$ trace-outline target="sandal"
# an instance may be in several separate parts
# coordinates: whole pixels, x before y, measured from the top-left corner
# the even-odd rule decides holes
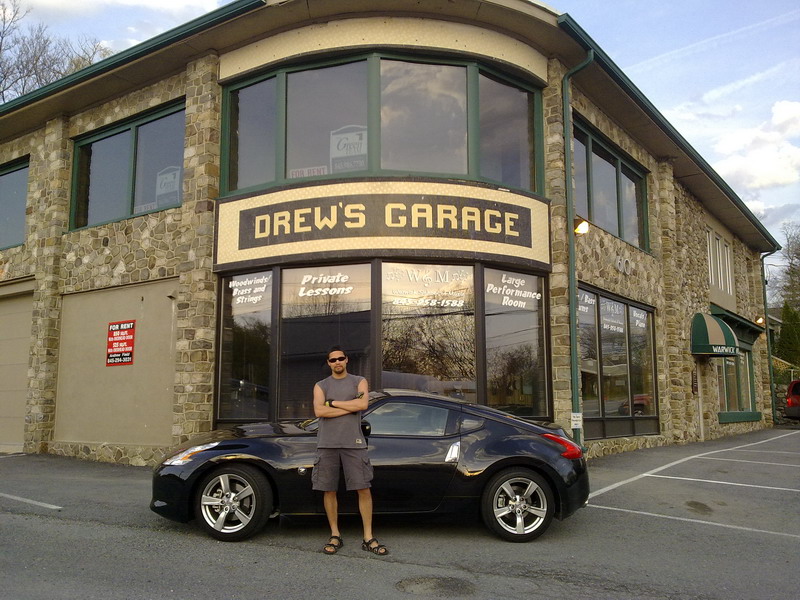
[[[325,554],[332,555],[337,553],[339,549],[343,546],[343,539],[339,536],[331,536],[329,542],[323,546],[322,552]]]
[[[371,552],[379,556],[386,556],[389,552],[385,545],[381,545],[376,538],[371,538],[373,539],[362,541],[362,550]],[[373,541],[376,545],[374,546],[372,545]]]

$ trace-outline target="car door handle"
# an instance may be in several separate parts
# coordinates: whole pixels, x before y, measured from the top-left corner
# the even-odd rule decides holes
[[[460,453],[460,441],[454,443],[450,446],[445,459],[445,463],[458,462]]]

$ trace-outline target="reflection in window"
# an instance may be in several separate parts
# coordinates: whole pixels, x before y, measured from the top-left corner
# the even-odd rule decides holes
[[[475,361],[476,356],[474,310],[473,276],[472,267],[384,263],[383,268],[382,325],[383,386],[387,388],[395,387],[440,393],[473,401],[477,400]]]
[[[547,396],[544,339],[543,305],[540,279],[536,276],[486,269],[484,273],[485,284],[487,380],[488,389],[487,404],[514,414],[527,417],[547,415]]]
[[[739,355],[722,357],[712,359],[716,365],[719,404],[721,412],[752,411],[754,406],[754,396],[751,382],[752,362],[752,353],[741,349]]]
[[[589,211],[588,190],[587,149],[587,140],[586,135],[576,129],[573,144],[574,194],[575,214],[586,219],[591,219],[591,215]]]
[[[134,214],[158,210],[170,207],[180,206],[182,195],[182,176],[185,130],[185,118],[183,112],[179,112],[150,123],[145,124],[138,128]]]
[[[169,109],[154,117],[147,117],[104,137],[95,138],[77,144],[75,177],[77,181],[73,220],[73,227],[81,227],[119,220],[135,215],[180,205],[182,196],[183,164],[185,132],[185,110]]]
[[[25,219],[29,168],[27,164],[23,166],[18,165],[4,169],[0,168],[0,248],[4,248],[22,244],[25,240]]]
[[[272,182],[275,178],[276,112],[276,79],[272,78],[232,92],[230,96],[230,166],[228,188],[233,189],[242,189]]]
[[[404,402],[391,402],[381,406],[370,413],[367,418],[371,428],[371,435],[383,435],[433,437],[440,437],[445,435],[449,413],[447,409],[429,405]]]
[[[654,355],[651,314],[646,311],[633,307],[629,307],[630,371],[633,415],[650,416],[655,415],[655,386],[653,378],[654,374]]]
[[[533,121],[533,94],[501,82],[481,74],[479,79],[480,129],[480,168],[482,177],[501,182],[507,185],[527,189],[532,188],[533,160],[533,133],[531,125]]]
[[[604,411],[606,415],[620,414],[621,415],[630,414],[629,403],[628,350],[626,332],[625,309],[624,304],[600,297],[600,343],[602,359],[602,391],[604,403]]]
[[[81,147],[78,154],[79,167],[78,194],[75,217],[75,227],[119,220],[125,218],[130,213],[129,198],[129,173],[131,161],[131,131],[126,131]]]
[[[218,413],[220,419],[269,419],[270,363],[272,344],[271,336],[272,272],[263,272],[226,278],[223,285],[223,305],[221,342],[222,346],[220,375]]]
[[[581,379],[581,385],[583,401],[583,413],[585,417],[601,417],[599,387],[599,370],[597,335],[597,296],[580,289],[579,294],[578,317],[578,337]]]
[[[367,377],[369,373],[368,349],[370,337],[371,277],[370,265],[350,265],[346,266],[312,267],[283,270],[281,296],[281,397],[277,416],[282,419],[305,418],[313,415],[312,392],[315,383],[331,374],[326,362],[328,348],[334,345],[342,346],[349,356],[348,369],[350,373]]]
[[[299,179],[346,176],[423,174],[464,177],[527,190],[539,187],[535,172],[542,159],[535,156],[535,123],[540,117],[540,93],[505,80],[470,61],[458,65],[408,61],[372,53],[359,57],[346,57],[339,64],[313,65],[282,69],[259,78],[235,84],[226,89],[225,104],[226,109],[223,178],[224,192],[295,183]]]
[[[381,63],[381,165],[382,169],[443,173],[467,173],[467,134],[466,71],[464,67],[412,63],[384,59]]]
[[[592,198],[592,221],[602,228],[616,235],[619,235],[619,226],[617,202],[617,185],[615,161],[609,154],[600,149],[594,148],[591,156],[592,178],[591,194]]]
[[[573,169],[576,214],[586,218],[608,232],[638,247],[647,248],[644,208],[644,179],[641,170],[608,143],[600,140],[599,136],[576,124],[573,134],[574,162]]]
[[[658,433],[655,375],[653,316],[652,312],[580,289],[578,309],[578,336],[583,410],[586,439],[627,435]]]
[[[367,170],[367,61],[361,61],[349,64],[292,73],[287,76],[287,178],[307,177],[352,171]]]

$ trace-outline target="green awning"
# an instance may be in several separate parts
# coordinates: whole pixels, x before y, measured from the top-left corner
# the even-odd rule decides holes
[[[711,315],[700,313],[696,313],[692,320],[691,333],[691,353],[696,355],[729,356],[738,355],[739,341],[730,326],[720,319]]]

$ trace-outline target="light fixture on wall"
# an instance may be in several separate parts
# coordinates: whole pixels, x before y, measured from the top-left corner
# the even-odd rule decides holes
[[[576,217],[573,224],[574,226],[574,232],[579,235],[586,234],[589,230],[589,223],[587,220],[580,217]]]
[[[761,325],[759,326],[764,325],[765,321],[764,317],[763,316],[759,316],[756,320],[756,324]]]

